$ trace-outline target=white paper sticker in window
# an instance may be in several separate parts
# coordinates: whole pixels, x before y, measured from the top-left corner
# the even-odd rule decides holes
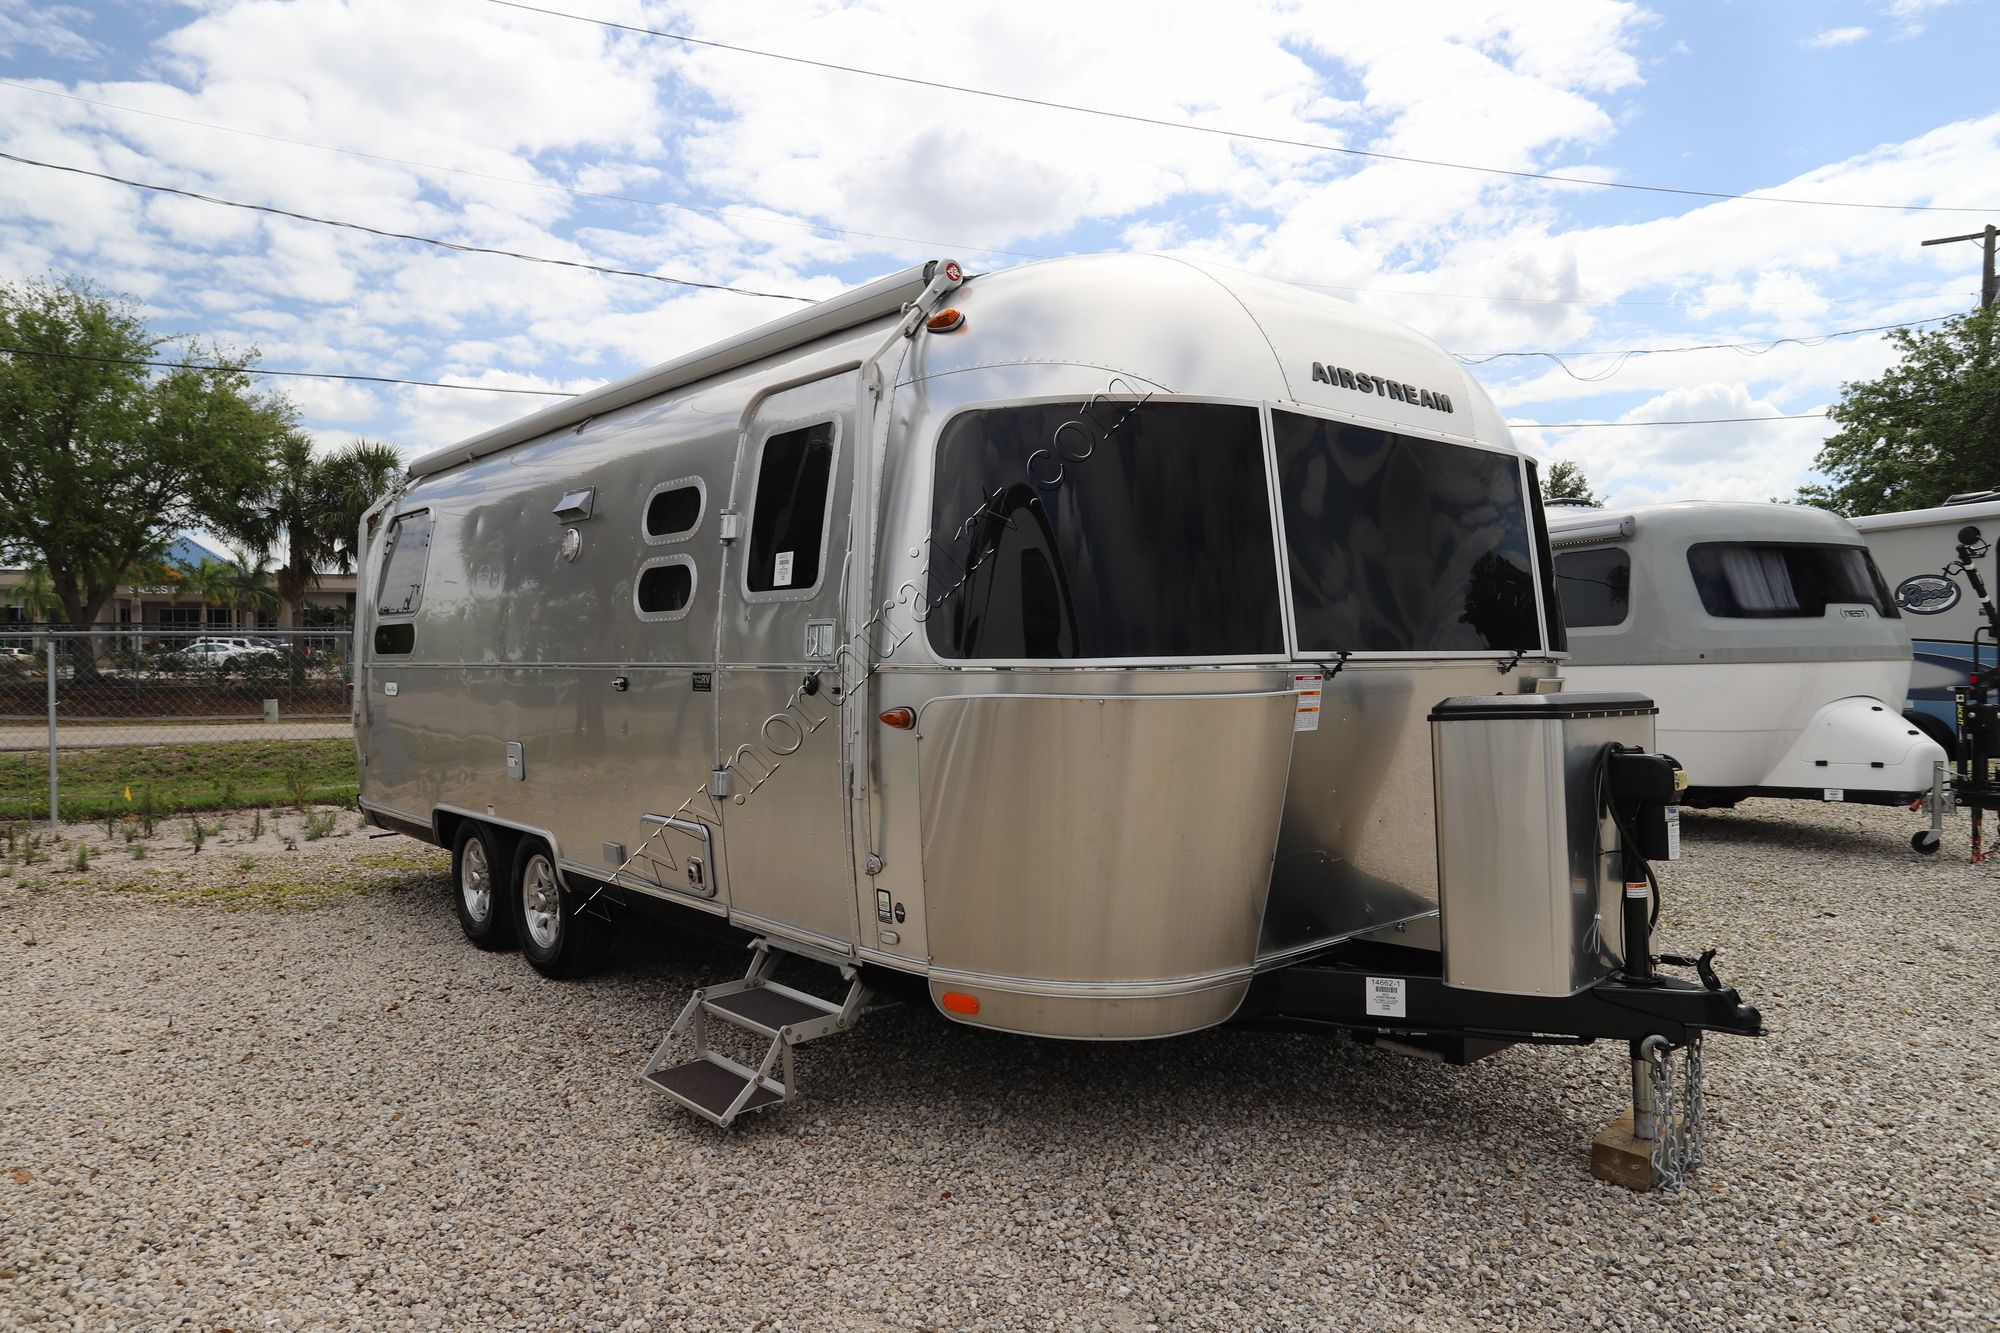
[[[1294,675],[1295,707],[1294,732],[1316,731],[1319,727],[1323,690],[1323,673],[1304,673]]]
[[[1406,1017],[1406,981],[1401,978],[1367,977],[1366,981],[1365,1008],[1368,1016]]]
[[[789,587],[792,583],[793,575],[794,553],[789,551],[775,553],[772,582],[774,587]]]

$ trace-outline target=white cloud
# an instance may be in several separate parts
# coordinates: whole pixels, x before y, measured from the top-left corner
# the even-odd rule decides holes
[[[1378,161],[983,99],[646,38],[488,5],[416,6],[384,0],[204,0],[99,83],[37,85],[158,113],[460,169],[473,176],[332,153],[0,88],[0,146],[28,156],[394,230],[705,281],[817,296],[946,248],[990,268],[1024,253],[1110,245],[1167,249],[1345,291],[1460,350],[1615,347],[1775,338],[1926,316],[1967,303],[1968,265],[1914,245],[1930,223],[1895,213],[1676,200]],[[899,0],[695,0],[668,22],[644,0],[597,0],[590,13],[821,59],[1288,139],[1605,180],[1647,174],[1621,156],[1621,134],[1648,108],[1644,75],[1668,55],[1646,10],[1617,0],[1405,0],[1386,23],[1284,0],[1212,8],[1139,2],[914,7]],[[0,163],[0,279],[66,269],[138,295],[162,326],[262,349],[270,366],[569,389],[628,372],[794,308],[782,303],[430,248]],[[1595,385],[1542,363],[1493,363],[1474,372],[1523,419],[1615,418],[1663,403],[1690,416],[1807,411],[1884,364],[1878,337],[1746,358],[1725,351],[1639,359]],[[1824,422],[1748,425],[1688,437],[1667,426],[1548,434],[1634,496],[1736,485],[1757,499],[1797,484]],[[2000,116],[1960,121],[1803,172],[1767,193],[1967,205],[2000,163]],[[535,398],[299,381],[294,394],[323,440],[390,433],[412,451],[533,411]],[[0,24],[51,20],[74,37],[79,15],[0,0]],[[682,209],[583,197],[562,188],[685,202]],[[1746,451],[1739,466],[1683,461],[1724,445]],[[1877,27],[1908,21],[1926,5],[1896,3]]]
[[[1870,29],[1864,26],[1847,26],[1823,30],[1801,41],[1801,45],[1814,49],[1829,49],[1853,44],[1863,40],[1870,35]]]

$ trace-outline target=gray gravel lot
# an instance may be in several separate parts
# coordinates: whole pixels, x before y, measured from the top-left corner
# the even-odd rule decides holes
[[[1994,1055],[2000,868],[1967,866],[1962,824],[1935,860],[1909,853],[1907,812],[1752,801],[1737,813],[1689,816],[1686,860],[1666,869],[1666,946],[1720,945],[1723,974],[1766,1011],[1770,1039],[1709,1043],[1710,1163],[1682,1197],[1636,1196],[1587,1175],[1587,1143],[1625,1100],[1622,1048],[1512,1049],[1467,1070],[1432,1066],[1321,1039],[1225,1030],[1160,1044],[1070,1045],[980,1034],[905,1005],[799,1054],[805,1103],[720,1131],[671,1109],[632,1077],[690,987],[740,971],[740,949],[651,929],[628,937],[603,976],[559,985],[460,941],[443,874],[424,869],[312,910],[239,909],[82,887],[80,878],[0,882],[0,1327],[718,1328],[1987,1329],[2000,1325],[2000,1109]],[[400,845],[338,839],[351,858]]]

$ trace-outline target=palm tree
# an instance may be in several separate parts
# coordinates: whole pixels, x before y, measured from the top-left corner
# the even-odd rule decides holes
[[[7,602],[21,607],[27,620],[31,622],[53,622],[65,614],[61,599],[55,591],[47,569],[43,567],[31,567],[25,571],[22,583],[8,591]]]
[[[277,611],[283,602],[277,591],[268,555],[254,555],[232,546],[228,559],[218,566],[221,577],[220,590],[225,596],[224,604],[234,611],[244,608],[259,611]]]
[[[203,557],[197,566],[185,568],[181,571],[178,591],[180,595],[199,599],[203,606],[202,622],[207,622],[206,608],[211,604],[231,609],[232,628],[236,595],[230,576],[230,566],[225,562]]]
[[[284,623],[291,627],[302,623],[301,609],[305,596],[329,568],[345,574],[354,568],[356,536],[362,514],[391,490],[401,473],[400,454],[389,445],[359,441],[330,454],[317,454],[305,433],[293,431],[283,441],[273,466],[269,488],[257,504],[261,519],[249,536],[258,544],[281,544],[286,558],[276,573],[276,590],[285,608]]]

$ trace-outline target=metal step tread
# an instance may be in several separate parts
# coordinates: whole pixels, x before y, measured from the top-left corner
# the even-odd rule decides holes
[[[672,1096],[717,1119],[723,1115],[749,1080],[729,1069],[705,1059],[698,1058],[679,1065],[656,1070],[645,1076],[645,1080]],[[755,1110],[782,1100],[781,1095],[760,1084],[751,1093],[741,1110]]]
[[[839,1006],[788,994],[768,986],[756,986],[747,989],[709,998],[706,1005],[727,1019],[773,1035],[783,1028],[840,1013]]]

